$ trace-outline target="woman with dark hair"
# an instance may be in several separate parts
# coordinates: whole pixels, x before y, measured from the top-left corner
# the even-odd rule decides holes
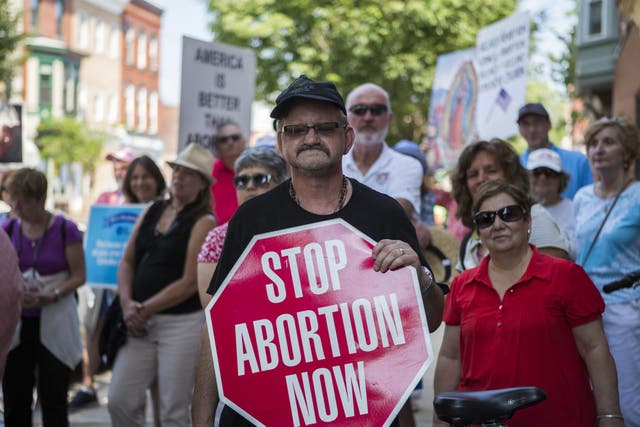
[[[77,309],[74,294],[77,288],[84,283],[86,275],[84,254],[82,247],[82,236],[75,223],[59,215],[55,215],[46,209],[47,181],[45,174],[29,167],[15,171],[7,181],[6,186],[12,210],[17,219],[9,219],[2,226],[9,236],[18,255],[20,269],[27,284],[23,297],[21,318],[7,359],[5,375],[3,380],[4,420],[7,426],[32,426],[32,412],[33,389],[36,384],[42,409],[43,425],[48,426],[68,426],[67,394],[72,371],[81,359],[82,353]]]
[[[529,197],[523,189],[500,180],[483,183],[477,190],[472,207],[475,228],[489,254],[483,258],[479,266],[465,271],[453,279],[450,293],[446,298],[444,315],[445,329],[434,378],[435,394],[456,390],[473,391],[523,386],[536,386],[546,391],[547,399],[538,405],[518,411],[508,424],[514,426],[547,426],[584,427],[625,426],[619,408],[615,366],[603,331],[601,314],[605,306],[596,288],[582,268],[569,261],[541,253],[528,239],[532,223]]]
[[[122,189],[126,203],[147,203],[156,199],[162,198],[166,189],[166,182],[160,170],[156,164],[150,157],[144,155],[134,159],[128,167],[123,183]]]
[[[598,178],[597,182],[580,189],[574,199],[574,211],[576,218],[577,252],[577,263],[583,267],[600,290],[607,284],[624,278],[640,271],[640,184],[634,176],[634,165],[640,154],[640,142],[635,125],[624,118],[603,118],[591,124],[586,130],[585,137],[588,158]],[[603,317],[605,332],[617,366],[621,409],[628,427],[640,427],[640,285],[603,294],[606,307]]]
[[[197,293],[196,272],[196,257],[208,231],[216,224],[209,206],[213,157],[207,149],[196,144],[190,144],[181,152],[176,160],[169,163],[173,170],[168,200],[157,200],[141,214],[133,230],[118,271],[118,289],[128,335],[126,344],[120,349],[114,364],[109,394],[109,410],[113,426],[145,426],[146,390],[155,379],[157,383],[160,407],[160,423],[164,425],[185,426],[191,425],[189,408],[193,390],[196,360],[198,355],[203,316]]]
[[[247,148],[236,160],[234,166],[235,175],[234,180],[238,203],[241,204],[254,197],[267,192],[285,180],[288,176],[286,161],[273,148],[265,147]],[[207,305],[211,298],[207,291],[221,253],[228,226],[228,222],[210,230],[198,256],[198,287],[200,299],[203,309]]]
[[[452,191],[457,204],[456,216],[460,218],[464,225],[472,229],[464,238],[461,245],[460,260],[457,269],[461,271],[478,265],[487,252],[476,230],[473,229],[472,206],[473,198],[481,184],[485,182],[501,179],[518,187],[528,194],[529,186],[527,171],[521,164],[518,156],[508,143],[498,138],[490,141],[480,141],[467,145],[460,155],[457,165],[452,174]],[[557,224],[546,210],[538,204],[534,204],[531,209],[532,227],[529,242],[536,245],[541,252],[564,258],[568,258],[569,247],[566,239],[562,234]]]

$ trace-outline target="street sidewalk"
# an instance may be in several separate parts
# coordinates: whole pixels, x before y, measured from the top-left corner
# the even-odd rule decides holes
[[[111,423],[107,409],[108,393],[108,388],[111,376],[110,372],[105,372],[95,377],[98,396],[98,402],[87,406],[86,408],[70,413],[70,423],[71,427],[110,427]],[[431,427],[432,423],[433,379],[435,367],[435,359],[424,376],[424,386],[420,397],[413,400],[413,408],[417,427]],[[431,334],[432,344],[434,354],[437,355],[439,351],[442,339],[444,327],[442,325],[435,333]],[[42,427],[41,420],[41,416],[39,410],[34,415],[34,427]],[[153,421],[150,410],[151,405],[148,401],[147,410],[147,426],[153,426]],[[73,385],[69,395],[73,396],[80,385],[77,383]],[[0,416],[0,427],[5,426]]]

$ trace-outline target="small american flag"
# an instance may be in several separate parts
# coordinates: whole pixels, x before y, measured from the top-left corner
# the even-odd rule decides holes
[[[512,98],[511,97],[504,88],[501,88],[496,99],[496,102],[501,109],[506,112],[510,103]]]

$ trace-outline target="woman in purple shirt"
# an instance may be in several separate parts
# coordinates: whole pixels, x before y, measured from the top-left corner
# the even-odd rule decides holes
[[[33,387],[37,384],[38,394],[42,407],[42,419],[44,426],[68,426],[67,395],[71,372],[81,359],[81,348],[78,317],[74,292],[85,280],[85,264],[82,246],[82,236],[74,223],[59,215],[54,215],[45,209],[47,182],[44,173],[30,168],[22,168],[13,174],[6,185],[10,198],[11,208],[18,218],[5,221],[3,228],[10,237],[19,259],[19,266],[27,286],[22,302],[23,311],[7,360],[3,389],[6,426],[32,426],[32,401]]]

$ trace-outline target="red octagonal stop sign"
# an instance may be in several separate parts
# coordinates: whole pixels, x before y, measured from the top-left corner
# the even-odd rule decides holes
[[[206,312],[218,389],[222,401],[257,425],[276,426],[322,425],[389,426],[433,359],[427,324],[415,269],[410,267],[384,273],[374,272],[371,252],[375,242],[342,220],[332,220],[255,236],[241,256],[208,306]]]

